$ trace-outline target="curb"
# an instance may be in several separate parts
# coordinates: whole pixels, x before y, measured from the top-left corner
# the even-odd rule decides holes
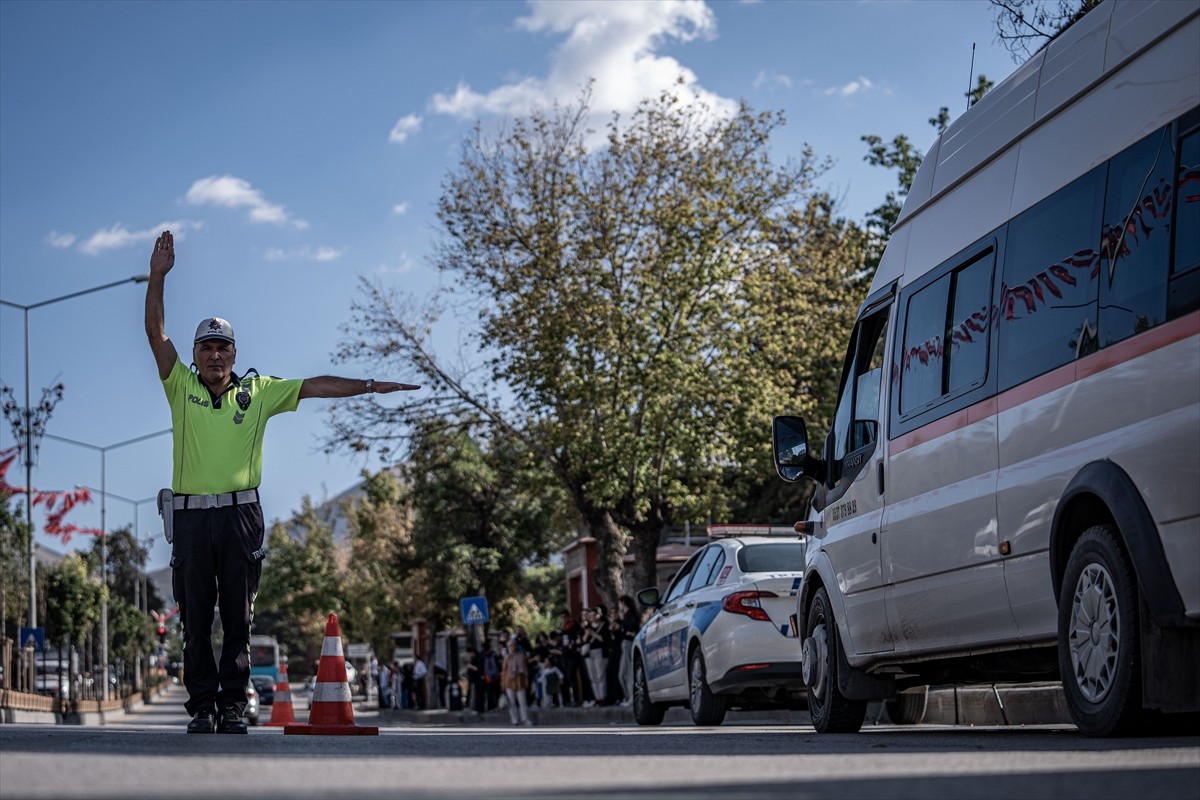
[[[972,726],[1073,725],[1060,683],[1039,684],[1004,684],[930,688],[923,725]],[[365,702],[356,705],[356,715],[371,715],[381,727],[430,726],[459,726],[504,727],[510,726],[507,710],[499,709],[480,715],[473,711],[452,711],[441,709],[419,711],[371,708]],[[568,708],[544,708],[530,707],[529,715],[535,726],[552,727],[634,725],[631,708],[625,707]],[[730,724],[769,723],[795,725],[811,724],[807,711],[778,709],[754,711],[730,711],[725,721]],[[871,703],[868,707],[866,726],[891,723],[883,703]],[[671,707],[663,722],[669,724],[691,724],[690,714],[685,708]]]

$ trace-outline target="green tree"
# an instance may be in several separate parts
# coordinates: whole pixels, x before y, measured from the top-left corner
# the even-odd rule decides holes
[[[866,261],[869,273],[873,274],[878,265],[909,190],[923,161],[923,154],[904,133],[896,135],[890,143],[885,143],[881,136],[872,134],[861,137],[868,147],[868,153],[863,157],[868,164],[896,170],[898,189],[888,193],[882,204],[868,213],[865,224],[868,240]],[[995,84],[984,75],[979,74],[974,87],[966,93],[969,107],[979,101]],[[934,117],[929,118],[928,122],[939,135],[945,131],[951,120],[949,108],[942,106]]]
[[[155,637],[151,629],[151,618],[125,599],[115,597],[110,599],[108,627],[111,640],[110,657],[115,660],[134,661],[138,655],[150,652],[155,646]]]
[[[459,598],[481,594],[495,601],[524,595],[521,575],[526,564],[544,565],[566,542],[553,521],[563,502],[562,494],[541,463],[516,439],[495,428],[483,445],[464,428],[433,421],[419,426],[414,436],[411,455],[404,471],[413,518],[411,536],[397,552],[397,569],[402,578],[402,608],[408,618],[425,618],[435,631],[457,619]]]
[[[519,577],[520,608],[512,620],[513,625],[523,627],[531,637],[539,632],[548,632],[558,626],[558,614],[567,608],[566,603],[565,584],[566,580],[565,569],[559,564],[548,563],[527,566]]]
[[[868,235],[859,226],[837,215],[833,200],[819,193],[769,227],[774,256],[749,286],[749,301],[760,309],[760,332],[754,339],[758,351],[753,359],[759,371],[747,386],[772,384],[785,398],[765,411],[747,415],[737,439],[750,449],[740,454],[727,474],[735,501],[729,518],[738,521],[789,524],[806,517],[811,486],[802,491],[777,479],[769,447],[763,445],[763,432],[769,429],[769,412],[803,415],[813,431],[828,430],[834,411],[846,342],[870,282],[871,272],[867,269]]]
[[[106,561],[108,575],[107,584],[113,597],[122,599],[131,603],[140,596],[142,579],[149,554],[149,548],[141,545],[135,537],[130,525],[108,532]],[[90,572],[99,573],[101,558],[101,542],[97,536],[85,557]],[[149,601],[147,608],[152,609],[162,608],[166,603],[159,595],[156,588],[152,582],[147,581]]]
[[[259,591],[255,601],[254,632],[275,636],[290,658],[302,657],[300,672],[319,657],[328,613],[337,613],[344,633],[351,633],[343,613],[342,588],[339,582],[331,521],[305,496],[300,510],[288,523],[275,523],[270,531]]]
[[[411,515],[403,489],[394,472],[385,470],[373,474],[364,473],[365,498],[350,503],[349,520],[350,559],[344,584],[346,599],[357,638],[372,645],[376,653],[388,655],[392,650],[391,633],[401,628],[407,617],[401,562],[404,552],[411,547]]]
[[[46,571],[46,609],[45,622],[48,638],[61,647],[69,640],[80,643],[100,618],[100,607],[107,590],[99,582],[91,578],[84,558],[77,553],[72,553]]]
[[[28,563],[29,529],[19,509],[11,505],[11,495],[0,492],[0,637],[8,637],[15,641],[28,612],[28,590],[29,580]]]
[[[438,213],[445,233],[434,260],[461,290],[459,309],[476,311],[480,321],[476,342],[490,369],[484,386],[469,385],[469,373],[442,365],[428,341],[445,297],[423,305],[367,282],[339,354],[342,358],[376,363],[393,372],[419,369],[438,390],[429,401],[396,411],[375,403],[350,400],[333,413],[331,445],[391,450],[403,426],[428,415],[468,410],[509,432],[548,468],[566,493],[583,529],[598,540],[601,560],[597,584],[610,603],[621,590],[622,556],[634,550],[638,585],[654,582],[657,541],[671,521],[722,515],[730,504],[728,472],[753,442],[761,454],[771,411],[788,405],[785,385],[764,370],[764,338],[787,339],[785,309],[771,309],[768,321],[753,301],[757,284],[778,260],[771,220],[786,220],[794,207],[804,207],[823,166],[808,149],[784,165],[773,163],[769,143],[783,116],[754,113],[744,105],[730,118],[715,118],[706,108],[668,93],[642,103],[629,120],[612,118],[604,148],[588,149],[587,96],[577,104],[519,119],[493,141],[479,133],[465,144],[460,165],[448,178]]]

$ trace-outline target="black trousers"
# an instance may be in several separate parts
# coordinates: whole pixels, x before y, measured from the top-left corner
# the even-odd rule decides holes
[[[254,599],[259,587],[263,557],[264,523],[260,504],[256,503],[211,509],[178,510],[173,513],[174,537],[171,562],[173,590],[179,609],[184,641],[184,683],[189,695],[185,707],[190,716],[205,708],[235,708],[240,715],[247,702],[246,689],[250,676],[249,641]],[[215,659],[212,639],[215,606],[219,611],[223,638],[219,662]]]

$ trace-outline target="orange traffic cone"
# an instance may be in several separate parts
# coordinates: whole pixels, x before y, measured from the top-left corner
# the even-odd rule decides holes
[[[378,727],[365,727],[355,725],[338,621],[336,615],[331,613],[328,617],[316,681],[311,700],[308,724],[289,724],[284,726],[284,734],[335,735],[378,735]]]
[[[280,664],[280,679],[276,687],[270,721],[265,725],[270,726],[283,726],[296,723],[287,672],[287,664]]]

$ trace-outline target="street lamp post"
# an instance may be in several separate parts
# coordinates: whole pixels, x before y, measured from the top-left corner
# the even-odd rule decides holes
[[[29,305],[20,304],[0,299],[0,304],[22,310],[24,317],[24,344],[25,406],[23,410],[25,449],[26,515],[29,534],[28,556],[29,560],[29,627],[37,628],[35,543],[32,516],[32,473],[34,442],[33,419],[34,413],[30,401],[29,312],[37,308],[128,283],[142,283],[149,280],[150,275],[137,275],[121,280],[60,296]]]
[[[107,559],[106,499],[109,494],[106,489],[106,455],[109,451],[173,432],[171,427],[159,431],[106,446],[101,446],[47,433],[42,434],[47,438],[87,448],[99,452],[101,457],[101,578],[106,590],[108,585]],[[101,657],[104,674],[102,693],[102,700],[108,700],[108,610],[107,591],[102,595],[101,606],[100,633],[101,639]]]

